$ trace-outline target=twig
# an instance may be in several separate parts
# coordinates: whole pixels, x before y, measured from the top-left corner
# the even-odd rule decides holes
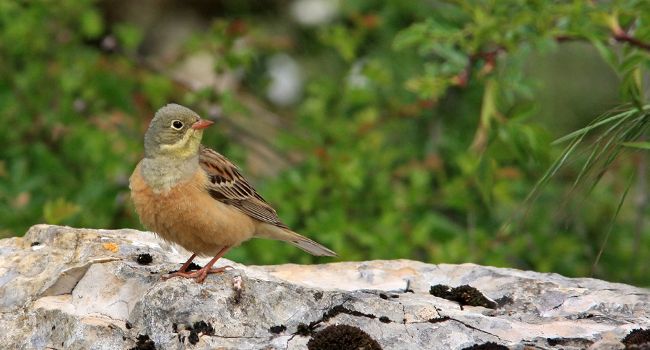
[[[479,61],[485,61],[484,71],[489,72],[494,68],[496,57],[499,53],[507,51],[505,47],[500,46],[493,50],[481,51],[474,53],[469,56],[469,61],[466,67],[454,77],[454,81],[457,86],[466,87],[468,84],[474,64]],[[645,42],[629,34],[624,30],[619,27],[614,27],[612,30],[612,39],[618,42],[628,44],[639,49],[650,52],[650,42]],[[575,41],[586,41],[587,39],[582,37],[567,35],[558,35],[553,38],[559,43]]]

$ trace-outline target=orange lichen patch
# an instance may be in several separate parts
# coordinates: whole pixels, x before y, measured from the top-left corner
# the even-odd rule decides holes
[[[119,248],[119,247],[116,243],[108,242],[102,244],[103,248],[110,251],[114,253],[118,252]]]

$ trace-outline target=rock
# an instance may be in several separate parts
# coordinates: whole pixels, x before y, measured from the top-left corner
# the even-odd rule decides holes
[[[546,349],[624,349],[621,341],[634,329],[650,329],[650,290],[585,278],[567,278],[559,275],[473,265],[434,265],[408,260],[349,262],[315,265],[244,266],[225,259],[217,264],[234,266],[222,274],[209,276],[203,285],[180,277],[162,281],[161,274],[177,269],[188,255],[159,241],[153,234],[134,230],[95,230],[43,225],[36,225],[24,237],[0,240],[0,344],[7,349],[303,349],[326,349],[348,343],[353,350],[363,343],[367,349],[453,349],[475,348]],[[429,294],[435,290],[468,296],[466,305]],[[471,305],[474,298],[487,306],[498,305],[494,309]]]

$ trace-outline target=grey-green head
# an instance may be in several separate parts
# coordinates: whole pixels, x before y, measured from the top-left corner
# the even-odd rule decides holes
[[[168,104],[158,110],[153,118],[145,135],[145,158],[169,157],[176,159],[184,159],[196,156],[198,153],[204,128],[210,126],[214,122],[207,120],[201,119],[198,114],[187,108],[177,104]]]

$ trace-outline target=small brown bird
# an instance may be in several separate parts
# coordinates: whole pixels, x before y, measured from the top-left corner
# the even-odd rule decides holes
[[[288,242],[315,256],[337,256],[333,251],[289,229],[278,217],[275,210],[262,198],[241,174],[237,166],[215,151],[201,145],[202,131],[214,122],[202,119],[192,110],[176,104],[170,104],[157,111],[144,137],[145,157],[139,162],[130,178],[131,195],[136,211],[144,225],[167,241],[176,243],[194,253],[177,272],[170,274],[167,278],[177,276],[196,279],[201,284],[208,274],[222,272],[225,268],[213,269],[213,264],[232,247],[254,237],[268,238]],[[215,257],[199,271],[187,272],[189,265],[197,255]]]

